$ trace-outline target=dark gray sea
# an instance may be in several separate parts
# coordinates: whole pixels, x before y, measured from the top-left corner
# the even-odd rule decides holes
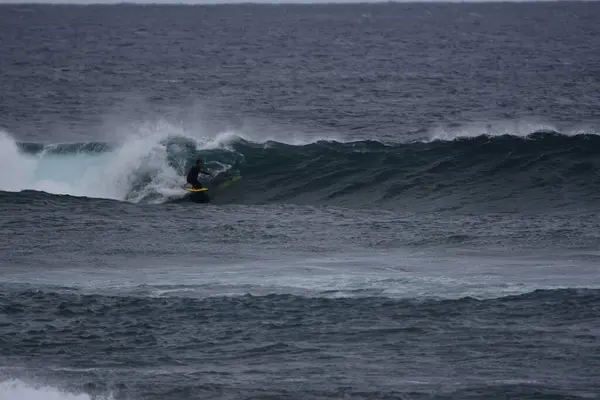
[[[538,3],[293,5],[1,5],[0,15],[0,400],[376,399],[600,399],[600,2],[542,2]],[[209,192],[193,195],[184,190],[185,174],[198,157],[213,176],[200,176]]]

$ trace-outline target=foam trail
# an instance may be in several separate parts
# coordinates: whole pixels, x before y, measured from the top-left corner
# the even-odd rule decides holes
[[[27,182],[29,182],[36,166],[36,161],[34,157],[28,157],[21,154],[14,140],[9,137],[7,133],[0,131],[0,189],[7,191],[19,191],[24,189],[28,186]]]
[[[120,199],[125,198],[135,184],[137,178],[141,175],[147,175],[152,177],[150,183],[128,200],[138,202],[151,192],[158,193],[163,196],[182,195],[182,191],[180,187],[182,183],[182,178],[173,167],[169,166],[167,149],[162,141],[172,135],[164,133],[173,133],[186,137],[185,132],[181,132],[168,125],[159,124],[158,126],[144,126],[135,134],[128,137],[112,154],[112,160],[106,167],[105,173],[109,178],[109,186],[106,190],[114,190],[113,194]],[[179,164],[185,164],[185,159],[178,159]]]
[[[438,140],[445,141],[451,141],[460,138],[474,138],[482,135],[495,136],[509,135],[524,138],[533,133],[538,132],[559,132],[565,135],[571,136],[583,133],[596,133],[594,127],[580,127],[576,129],[564,129],[550,123],[541,122],[533,120],[507,120],[505,121],[496,121],[476,122],[455,128],[441,127],[434,128],[430,133],[427,142]]]
[[[138,128],[137,132],[127,134],[122,142],[111,151],[97,152],[81,151],[69,154],[52,152],[58,145],[46,146],[42,152],[37,154],[28,154],[21,151],[14,139],[5,132],[0,132],[0,190],[16,192],[24,190],[34,190],[57,194],[131,201],[138,202],[151,193],[165,197],[182,196],[186,193],[180,188],[183,182],[182,174],[173,167],[173,163],[183,166],[186,162],[185,158],[190,155],[182,151],[176,156],[167,153],[166,140],[174,136],[182,137],[196,143],[196,151],[199,142],[175,127],[163,123],[155,125],[146,124]],[[150,177],[150,181],[141,188],[135,188],[144,177]]]
[[[136,139],[128,140],[112,152],[97,153],[81,152],[70,154],[56,154],[49,151],[53,146],[48,146],[40,154],[26,154],[20,151],[15,141],[3,132],[0,136],[1,160],[0,190],[9,191],[34,190],[50,193],[123,200],[131,187],[131,178],[146,168],[157,168],[157,163],[164,162],[166,157],[152,152],[155,142]]]
[[[91,396],[87,394],[74,394],[66,393],[55,388],[46,386],[35,387],[31,386],[20,380],[13,379],[0,382],[0,400],[92,400]],[[112,397],[97,397],[93,397],[98,400],[112,400]]]
[[[208,137],[204,138],[203,143],[198,144],[198,149],[204,150],[215,149],[219,148],[233,150],[230,145],[236,139],[240,138],[248,140],[248,138],[234,131],[226,131],[216,135],[215,137]]]

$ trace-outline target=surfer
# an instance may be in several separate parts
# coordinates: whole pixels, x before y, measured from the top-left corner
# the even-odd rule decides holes
[[[203,173],[212,177],[212,174],[202,168],[203,167],[203,163],[201,159],[198,159],[195,164],[190,170],[187,176],[187,183],[191,184],[194,189],[204,188],[198,179],[198,174]]]

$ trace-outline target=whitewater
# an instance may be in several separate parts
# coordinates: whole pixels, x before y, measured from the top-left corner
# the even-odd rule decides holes
[[[194,151],[219,147],[232,136],[228,132],[209,140],[196,139],[182,132],[173,132],[173,126],[159,123],[142,127],[135,134],[129,135],[121,143],[110,145],[99,143],[95,146],[88,144],[63,144],[59,143],[43,145],[37,152],[24,152],[7,132],[0,132],[0,143],[3,173],[0,177],[0,189],[13,192],[25,190],[34,190],[55,194],[138,202],[151,194],[160,196],[158,201],[175,197],[182,197],[187,193],[181,188],[185,181],[182,177],[182,172],[190,155],[185,148],[175,149],[169,155],[166,142],[173,134],[195,145]],[[143,176],[148,178],[141,189],[135,186]],[[75,151],[65,152],[65,147],[71,148]],[[223,169],[227,166],[218,166]]]
[[[113,396],[107,397],[103,396],[99,397],[93,397],[87,394],[73,394],[54,387],[25,382],[20,380],[7,380],[0,383],[0,400],[90,400],[94,399],[99,400],[114,400]]]
[[[303,145],[320,140],[333,140],[339,138],[335,135],[319,136],[299,133],[293,134],[244,132],[229,130],[207,135],[198,134],[198,124],[192,129],[160,119],[131,123],[118,128],[117,132],[110,135],[119,137],[117,142],[48,143],[20,143],[8,132],[0,130],[0,145],[3,171],[0,177],[0,190],[14,192],[33,190],[54,194],[137,202],[148,200],[155,203],[183,197],[187,192],[182,189],[187,171],[196,157],[211,150],[221,150],[243,158],[243,154],[237,154],[231,146],[232,142],[241,140],[256,141],[266,146],[269,141],[277,140],[292,145]],[[231,170],[232,165],[215,160],[208,164],[214,174]]]

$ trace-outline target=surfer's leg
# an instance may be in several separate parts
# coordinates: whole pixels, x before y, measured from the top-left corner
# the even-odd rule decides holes
[[[199,189],[203,188],[202,184],[197,180],[192,184],[192,187],[195,189]]]

